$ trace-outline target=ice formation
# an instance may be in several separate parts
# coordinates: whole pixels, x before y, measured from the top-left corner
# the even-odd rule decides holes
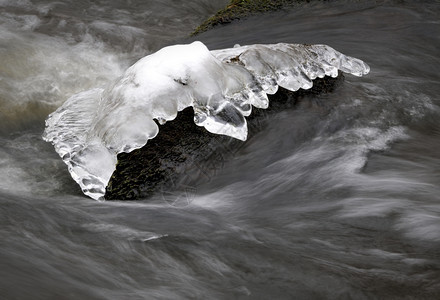
[[[94,199],[103,199],[106,187],[115,168],[117,153],[128,152],[141,147],[157,135],[159,128],[155,121],[161,124],[174,119],[178,112],[192,105],[195,114],[194,121],[198,126],[202,126],[212,133],[227,135],[242,140],[247,140],[247,131],[246,116],[250,115],[252,107],[268,108],[267,94],[274,94],[280,86],[292,91],[311,88],[313,78],[328,76],[336,77],[339,70],[359,76],[369,73],[369,67],[361,60],[344,55],[326,45],[313,45],[283,44],[238,46],[228,49],[209,51],[201,41],[185,45],[169,46],[141,59],[132,66],[111,86],[106,89],[95,89],[77,94],[70,98],[47,118],[43,139],[51,143],[68,167],[70,174],[79,185],[84,193]]]

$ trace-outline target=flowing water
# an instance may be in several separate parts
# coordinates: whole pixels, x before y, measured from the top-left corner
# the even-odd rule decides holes
[[[0,299],[239,299],[440,299],[440,57],[440,1],[350,1],[314,2],[219,27],[194,38],[186,38],[194,27],[229,1],[191,0],[142,1],[2,0],[0,4]],[[265,120],[261,130],[238,149],[226,149],[234,155],[228,160],[214,161],[207,180],[180,193],[164,192],[142,202],[97,202],[84,196],[51,145],[41,140],[45,118],[75,92],[108,85],[136,60],[166,45],[195,40],[200,39],[211,49],[230,47],[235,44],[272,43],[278,42],[327,44],[344,53],[364,60],[371,66],[370,75],[360,78],[347,75],[344,83],[332,94],[304,98],[294,107],[278,113]]]

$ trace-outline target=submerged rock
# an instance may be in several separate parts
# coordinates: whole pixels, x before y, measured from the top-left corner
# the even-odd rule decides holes
[[[171,193],[176,190],[180,192],[191,189],[209,180],[222,166],[229,159],[246,143],[224,135],[213,134],[194,123],[194,114],[192,109],[188,108],[178,113],[177,118],[161,126],[158,135],[144,146],[129,153],[120,153],[117,157],[118,162],[115,170],[107,186],[105,196],[105,200],[135,200],[149,197],[156,193]],[[340,71],[338,78],[328,77],[318,78],[313,81],[313,87],[308,90],[300,90],[293,92],[280,87],[275,95],[268,95],[270,104],[267,109],[254,109],[251,115],[247,118],[250,135],[258,131],[267,116],[294,106],[303,96],[321,94],[331,92],[342,82],[344,77]]]
[[[201,25],[196,28],[192,34],[193,36],[208,30],[218,25],[230,23],[235,20],[241,19],[250,15],[272,11],[281,9],[287,6],[302,2],[308,2],[311,0],[231,0],[229,4],[223,9],[219,10],[216,14],[204,21]]]

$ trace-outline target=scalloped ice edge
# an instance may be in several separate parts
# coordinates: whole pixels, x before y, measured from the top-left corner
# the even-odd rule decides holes
[[[247,125],[245,117],[251,115],[252,107],[267,108],[269,104],[267,94],[274,94],[280,86],[292,91],[312,88],[314,78],[328,76],[337,77],[338,70],[358,76],[366,75],[369,71],[369,66],[359,59],[346,56],[326,45],[314,45],[284,44],[237,46],[233,48],[211,51],[201,42],[194,42],[187,45],[177,45],[166,47],[141,59],[133,65],[107,89],[94,89],[76,94],[69,99],[47,118],[43,139],[53,144],[56,151],[67,165],[72,178],[79,184],[84,194],[96,200],[104,200],[105,189],[116,166],[118,153],[129,152],[142,147],[158,134],[159,129],[154,119],[162,124],[175,118],[178,112],[190,106],[194,109],[194,122],[213,133],[227,135],[244,141],[247,137]]]

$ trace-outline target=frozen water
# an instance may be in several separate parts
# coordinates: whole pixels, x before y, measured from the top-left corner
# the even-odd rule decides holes
[[[129,152],[145,145],[148,140],[156,136],[159,130],[156,120],[161,124],[174,119],[178,112],[189,106],[193,107],[195,115],[194,119],[195,123],[213,133],[227,135],[244,141],[247,137],[246,116],[250,115],[252,107],[268,108],[267,94],[274,94],[280,86],[293,91],[311,88],[313,78],[328,76],[336,77],[339,70],[359,76],[369,73],[369,67],[361,60],[344,55],[325,45],[305,45],[283,44],[239,46],[228,49],[209,51],[203,43],[195,42],[188,45],[169,46],[141,59],[127,70],[115,83],[105,90],[95,89],[77,94],[69,99],[46,120],[46,128],[43,138],[54,145],[56,150],[68,167],[73,178],[81,187],[84,193],[94,199],[103,199],[105,188],[115,168],[117,154],[121,152]]]

